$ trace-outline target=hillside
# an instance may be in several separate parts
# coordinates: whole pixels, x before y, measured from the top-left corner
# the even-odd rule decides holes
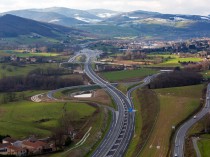
[[[51,7],[53,8],[38,9],[34,9],[18,10],[1,13],[0,15],[12,14],[13,15],[19,16],[25,18],[31,19],[44,22],[57,24],[65,26],[68,26],[80,24],[95,23],[100,22],[105,19],[116,15],[120,13],[115,11],[103,9],[95,9],[83,11],[83,10],[72,9],[68,8],[60,7]]]
[[[0,36],[1,38],[12,37],[17,37],[23,35],[29,35],[36,34],[40,36],[55,38],[64,35],[69,34],[73,36],[79,34],[79,32],[78,30],[65,27],[57,25],[44,23],[43,22],[39,22],[28,19],[23,18],[12,15],[5,15],[1,17],[0,18]]]
[[[103,19],[109,18],[117,15],[121,13],[120,12],[104,9],[90,9],[92,10],[87,10],[87,12],[90,12],[88,13],[93,14]]]
[[[52,12],[60,14],[66,16],[66,17],[70,17],[87,23],[98,22],[102,20],[101,18],[97,16],[86,11],[81,10],[73,9],[62,7],[53,7],[51,8],[40,9],[36,9],[33,11],[46,12]]]
[[[19,10],[15,11],[12,11],[1,14],[4,15],[9,14],[17,16],[34,20],[43,22],[56,24],[65,26],[69,26],[77,24],[86,24],[86,22],[78,20],[74,18],[68,17],[64,15],[58,13],[52,12],[43,12],[28,10]]]
[[[128,12],[119,14],[106,19],[98,24],[98,27],[94,26],[80,26],[81,29],[90,31],[91,33],[91,28],[94,27],[94,32],[107,32],[103,35],[110,35],[113,37],[135,37],[145,39],[161,39],[168,40],[181,39],[185,39],[197,37],[210,37],[210,16],[188,15],[164,14],[156,12],[152,12],[144,11],[139,10],[139,11]],[[114,34],[109,32],[108,30],[112,30],[114,29],[118,30]],[[105,28],[106,25],[107,31]],[[118,27],[118,29],[115,28]]]

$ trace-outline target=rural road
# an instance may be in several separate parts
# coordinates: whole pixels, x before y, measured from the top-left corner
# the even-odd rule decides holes
[[[196,113],[196,117],[197,118],[193,117],[187,121],[182,125],[179,127],[175,135],[175,138],[173,152],[173,157],[184,157],[184,150],[185,138],[188,130],[196,123],[201,119],[208,113],[210,112],[210,84],[208,84],[206,98],[206,103],[204,108],[197,114]]]

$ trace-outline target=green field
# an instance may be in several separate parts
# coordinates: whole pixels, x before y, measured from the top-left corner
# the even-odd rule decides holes
[[[210,146],[210,139],[200,139],[202,140],[198,140],[198,146],[200,150],[202,157],[209,157],[210,153],[210,148],[209,150]]]
[[[15,93],[15,99],[16,101],[23,100],[30,97],[41,93],[45,93],[47,91],[43,90],[29,90],[27,91],[17,92],[13,92],[14,95]],[[10,94],[8,93],[0,93],[0,104],[4,103],[2,101],[5,95]]]
[[[150,69],[146,68],[141,68],[143,69],[131,70],[118,71],[110,72],[105,72],[101,73],[104,78],[111,82],[120,81],[127,80],[135,78],[142,78],[147,76],[150,75],[157,73],[157,70]]]
[[[41,56],[50,57],[57,56],[60,54],[56,53],[45,52],[35,53],[32,52],[28,53],[24,53],[23,51],[17,50],[0,50],[0,56],[7,56],[16,55],[18,57],[28,57],[37,56]]]
[[[166,156],[169,148],[169,139],[171,135],[172,131],[172,126],[175,126],[189,115],[195,110],[199,107],[200,101],[201,96],[202,98],[202,91],[204,87],[203,85],[197,85],[193,86],[189,86],[172,88],[159,89],[156,89],[155,92],[157,93],[160,103],[160,111],[156,124],[150,137],[140,156],[145,157],[153,157]]]
[[[51,133],[51,129],[52,129],[58,125],[58,120],[62,115],[64,113],[63,109],[64,105],[64,103],[36,103],[29,101],[23,100],[25,101],[19,101],[6,104],[0,105],[0,134],[2,135],[6,135],[8,134],[15,138],[24,138],[30,135],[37,135],[40,137],[45,137],[50,135]],[[95,110],[95,108],[83,103],[68,103],[66,106],[67,111],[77,111],[79,114],[78,120],[81,118],[92,115]],[[43,120],[47,120],[44,122],[39,122]]]
[[[198,62],[203,60],[200,58],[174,58],[176,59],[172,59],[163,63],[159,64],[163,66],[165,65],[170,66],[177,66],[180,64],[177,62],[181,61],[179,62],[190,62],[188,61],[194,62]]]
[[[15,76],[22,75],[26,75],[31,71],[37,68],[50,68],[48,67],[54,68],[58,67],[58,64],[56,63],[51,63],[35,64],[28,64],[24,66],[13,66],[9,64],[0,63],[0,78],[8,76]]]
[[[202,61],[202,58],[194,57],[181,58],[177,55],[148,55],[150,56],[163,57],[164,59],[168,59],[162,63],[153,65],[150,66],[163,67],[173,67],[180,66],[179,61],[182,62],[190,62],[188,61],[194,62],[198,62]]]

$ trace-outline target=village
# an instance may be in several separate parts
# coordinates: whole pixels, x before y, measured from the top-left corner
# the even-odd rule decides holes
[[[50,138],[42,139],[37,139],[33,136],[29,138],[21,141],[22,140],[15,140],[10,137],[7,137],[2,140],[2,143],[0,143],[0,155],[12,155],[21,157],[26,156],[35,155],[44,154],[52,152],[56,150],[55,146],[53,142],[50,142]]]

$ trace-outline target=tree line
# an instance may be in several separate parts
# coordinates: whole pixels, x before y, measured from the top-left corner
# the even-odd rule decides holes
[[[35,69],[30,72],[29,71],[29,75],[34,75],[49,76],[56,76],[65,75],[72,74],[72,71],[62,68],[52,68],[50,67],[45,69],[39,68]]]
[[[66,87],[71,86],[75,86],[84,84],[82,78],[65,78],[59,77],[61,73],[62,74],[66,74],[66,72],[65,70],[55,69],[54,70],[50,69],[44,70],[36,69],[28,74],[27,76],[15,76],[5,77],[1,79],[0,80],[0,92],[14,92],[28,90],[49,90]]]
[[[202,82],[203,78],[204,77],[200,74],[196,72],[180,71],[173,71],[175,72],[163,73],[161,74],[156,77],[148,86],[153,89],[156,88],[163,88],[174,87],[183,86],[199,84]]]

